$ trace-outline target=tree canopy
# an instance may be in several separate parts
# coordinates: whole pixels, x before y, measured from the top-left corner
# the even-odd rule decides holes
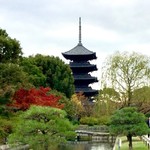
[[[22,55],[23,54],[22,51],[19,41],[15,40],[17,39],[11,39],[13,38],[9,37],[6,31],[0,28],[0,63],[12,62],[14,63],[18,62],[18,61]]]
[[[136,105],[139,110],[145,114],[149,115],[148,114],[150,113],[150,87],[146,86],[145,86],[141,88],[139,88],[133,91],[132,102],[133,100],[134,105]]]
[[[25,72],[23,70],[19,65],[11,63],[0,63],[0,108],[1,110],[1,106],[7,104],[10,100],[12,96],[15,92],[15,91],[21,87],[27,88],[32,87],[32,83],[31,85],[29,82],[28,74]]]
[[[39,54],[35,56],[31,56],[28,58],[22,63],[21,64],[22,66],[27,68],[25,61],[31,64],[27,66],[32,66],[34,65],[39,68],[41,72],[42,72],[46,79],[45,82],[45,86],[48,86],[60,92],[65,93],[66,96],[70,98],[71,96],[74,92],[74,79],[72,75],[71,69],[70,69],[69,65],[65,64],[59,57],[49,56],[44,56]],[[28,69],[28,72],[26,68],[25,70],[30,74],[33,74],[33,72],[30,72],[32,71]],[[43,81],[42,84],[44,84]]]
[[[124,106],[130,106],[132,102],[131,99],[132,99],[133,91],[144,86],[149,85],[150,77],[150,60],[148,57],[134,52],[130,54],[130,53],[127,52],[121,53],[118,52],[108,58],[105,63],[103,67],[102,74],[102,85],[105,87],[111,87],[115,89],[119,93]]]
[[[26,87],[30,85],[28,75],[27,73],[23,71],[23,70],[19,65],[11,63],[0,63],[0,88],[4,88],[3,87],[11,85],[15,87],[16,88],[21,87],[23,87],[21,86]]]
[[[74,127],[69,121],[66,117],[66,115],[65,111],[58,109],[49,107],[33,106],[30,109],[21,114],[20,115],[14,127],[15,129],[13,133],[9,136],[8,141],[10,143],[14,144],[20,142],[18,143],[25,144],[29,144],[30,148],[37,149],[37,148],[42,149],[48,150],[49,149],[53,149],[55,145],[59,145],[60,143],[64,142],[71,137],[75,137]]]
[[[129,143],[129,148],[132,149],[132,136],[141,136],[147,134],[150,130],[146,123],[146,120],[144,114],[138,112],[136,108],[132,107],[125,107],[119,110],[118,110],[112,115],[110,123],[110,132],[116,135],[123,135],[127,136]]]
[[[25,57],[25,58],[22,59],[20,63],[20,66],[22,66],[24,72],[28,73],[29,81],[31,83],[36,87],[45,86],[46,84],[46,76],[45,76],[40,68],[34,64],[33,60]]]
[[[98,97],[98,99],[102,100],[107,101],[108,99],[112,101],[120,101],[120,96],[118,92],[114,90],[116,89],[113,88],[105,87],[101,90],[100,91]]]
[[[30,90],[24,89],[22,88],[15,92],[15,93],[12,99],[13,99],[12,103],[10,104],[9,105],[9,106],[14,107],[15,107],[20,110],[24,110],[29,109],[31,105],[48,106],[59,108],[63,108],[63,104],[60,104],[59,101],[61,97],[60,96],[56,96],[52,94],[49,94],[50,89],[49,87],[45,88],[41,87],[38,89],[34,88],[28,89]]]
[[[107,87],[109,88],[104,87],[102,90],[100,90],[96,101],[94,107],[94,109],[93,110],[95,115],[98,116],[99,114],[104,115],[111,115],[116,109],[119,105],[118,105],[120,102],[120,94],[116,91],[114,90],[116,89],[111,88]]]
[[[21,87],[27,88],[28,87],[32,87],[32,86],[29,82],[27,73],[24,72],[21,67],[20,68],[17,64],[9,63],[0,63],[0,116],[2,116],[9,117],[11,113],[10,109],[7,106],[8,103],[10,103],[12,97],[16,90],[20,88]]]

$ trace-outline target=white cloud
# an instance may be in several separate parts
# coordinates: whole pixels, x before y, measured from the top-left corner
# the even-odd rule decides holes
[[[145,55],[150,56],[150,52],[149,54],[150,50],[150,44],[145,44],[135,43],[137,44],[133,43],[135,44],[130,44],[125,46],[125,49],[129,51],[134,51]]]
[[[116,31],[115,33],[115,31],[100,27],[101,26],[91,25],[83,25],[83,35],[86,40],[91,40],[95,39],[93,40],[104,42],[109,41],[110,43],[114,42],[119,41],[121,37],[120,38],[119,33],[118,35]]]

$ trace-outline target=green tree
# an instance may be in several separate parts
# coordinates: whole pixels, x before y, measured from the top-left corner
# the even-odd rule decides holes
[[[69,66],[70,65],[65,64],[59,57],[49,56],[44,56],[39,54],[35,56],[31,56],[28,58],[30,62],[34,65],[35,65],[41,70],[43,74],[46,78],[46,81],[45,86],[48,86],[60,92],[65,93],[66,96],[70,98],[71,96],[74,92],[74,81],[71,70]]]
[[[12,114],[8,106],[6,105],[11,102],[11,97],[12,97],[14,93],[14,89],[10,86],[6,86],[6,87],[2,89],[1,87],[0,92],[0,116],[3,116],[4,118],[4,116],[8,118],[10,118],[8,117]]]
[[[147,134],[150,130],[147,125],[146,122],[145,115],[137,111],[137,109],[133,107],[125,107],[125,108],[118,110],[112,115],[109,128],[110,128],[110,133],[112,133],[116,135],[123,135],[127,136],[127,138],[129,142],[129,149],[132,150],[132,137],[135,136],[141,136]]]
[[[12,131],[12,124],[11,120],[7,119],[9,118],[0,117],[0,144],[6,144],[6,141],[8,140],[6,140],[8,136]]]
[[[120,96],[118,92],[116,91],[114,91],[116,90],[112,88],[108,88],[105,87],[101,90],[100,91],[98,97],[99,99],[104,100],[102,99],[106,100],[104,99],[109,99],[113,101],[120,101]]]
[[[119,93],[112,88],[108,88],[104,87],[101,91],[100,89],[97,99],[97,101],[95,103],[93,111],[94,111],[94,115],[96,116],[103,115],[109,115],[113,113],[116,109],[120,102],[120,97]]]
[[[138,88],[148,85],[150,80],[150,59],[147,57],[143,55],[136,53],[132,53],[132,54],[125,52],[121,54],[121,53],[118,52],[108,58],[105,63],[103,67],[102,74],[102,86],[107,87],[111,87],[115,89],[116,91],[120,93],[122,102],[124,106],[130,106],[132,103],[132,99],[133,91]]]
[[[17,125],[15,122],[15,128],[14,133],[9,136],[8,141],[10,143],[16,143],[29,144],[30,147],[34,149],[44,149],[46,150],[55,148],[53,147],[57,145],[58,145],[63,142],[64,142],[72,137],[76,138],[75,137],[74,127],[69,121],[66,117],[66,112],[62,110],[55,108],[50,107],[32,106],[30,109],[23,113],[19,116],[19,120],[17,120]]]
[[[76,112],[74,104],[72,101],[73,100],[69,100],[71,99],[67,98],[65,94],[57,91],[58,90],[51,90],[50,93],[56,96],[60,97],[60,101],[59,102],[65,106],[62,108],[67,114],[67,118],[72,121],[76,121],[75,118],[76,120],[75,115],[76,117]]]
[[[0,63],[13,62],[17,62],[19,60],[23,53],[22,52],[22,51],[19,41],[15,40],[17,39],[11,39],[13,38],[9,37],[6,31],[0,28]]]
[[[20,68],[17,64],[7,63],[0,63],[0,115],[3,115],[8,117],[10,112],[11,112],[9,108],[8,109],[7,104],[11,102],[11,99],[16,90],[22,87],[27,88],[32,87],[32,83],[31,85],[29,82],[28,74],[23,71],[21,67]]]
[[[36,66],[32,60],[28,58],[23,58],[20,63],[19,65],[22,66],[24,72],[27,72],[29,76],[29,82],[31,83],[36,87],[45,86],[46,84],[46,77],[42,72],[40,68]]]
[[[29,82],[28,74],[24,72],[22,68],[19,65],[10,63],[0,63],[0,88],[2,88],[2,89],[6,87],[7,86],[11,86],[15,88],[16,89],[20,87],[27,87],[32,85]]]
[[[149,114],[150,112],[150,87],[146,86],[145,86],[141,88],[139,88],[133,91],[132,102],[133,100],[134,105],[136,105],[141,112],[145,114]]]

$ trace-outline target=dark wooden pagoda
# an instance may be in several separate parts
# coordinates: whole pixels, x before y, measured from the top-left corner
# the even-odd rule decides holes
[[[95,83],[93,82],[98,82],[97,78],[92,76],[91,75],[90,73],[97,70],[97,66],[93,64],[90,64],[89,60],[90,61],[97,58],[96,55],[96,53],[89,50],[82,45],[81,40],[81,18],[79,18],[79,42],[77,46],[70,50],[66,52],[62,53],[62,54],[66,59],[70,60],[70,64],[69,62],[70,67],[72,70],[74,78],[75,90],[76,93],[81,92],[87,97],[91,97],[96,95],[97,93],[98,95],[98,91],[91,88],[90,84]]]

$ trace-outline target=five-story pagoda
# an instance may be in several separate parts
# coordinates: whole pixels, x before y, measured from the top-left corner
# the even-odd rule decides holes
[[[97,93],[98,95],[98,91],[91,88],[90,84],[95,83],[93,82],[98,82],[97,78],[92,76],[91,76],[90,72],[96,71],[97,70],[97,66],[93,64],[90,64],[89,60],[90,61],[97,58],[96,55],[96,53],[89,50],[82,45],[81,40],[81,18],[79,18],[79,42],[77,46],[70,50],[66,52],[62,53],[62,54],[65,58],[70,60],[70,64],[69,62],[70,67],[72,70],[74,78],[75,90],[76,93],[83,92],[83,94],[87,97],[91,97],[96,95]]]

